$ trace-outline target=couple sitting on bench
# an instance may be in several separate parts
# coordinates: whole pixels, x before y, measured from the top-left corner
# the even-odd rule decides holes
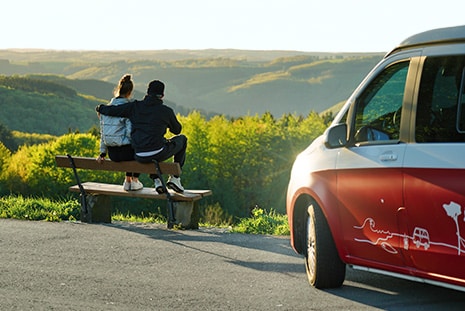
[[[182,126],[171,108],[163,104],[164,90],[165,86],[161,81],[155,80],[149,83],[146,95],[143,100],[130,100],[134,85],[130,75],[125,75],[121,79],[109,104],[96,106],[96,110],[100,119],[101,134],[100,149],[100,154],[97,160],[100,164],[108,153],[110,159],[115,162],[135,160],[142,163],[149,163],[155,160],[161,162],[174,156],[174,161],[183,167],[185,160],[187,141],[186,136],[181,134]],[[139,172],[126,172],[126,177],[123,184],[124,190],[130,190],[134,191],[142,189],[143,185],[139,180]],[[170,175],[166,184],[168,188],[180,193],[184,191],[181,181],[180,176]],[[159,193],[164,193],[164,188],[162,182],[157,174],[150,174],[150,178],[154,181],[155,190]],[[176,136],[169,139],[164,138],[167,129]]]

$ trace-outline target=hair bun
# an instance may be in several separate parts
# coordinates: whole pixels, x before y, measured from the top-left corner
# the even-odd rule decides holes
[[[134,82],[130,79],[132,78],[131,74],[125,74],[119,81],[113,92],[114,96],[117,97],[123,97],[128,96],[132,93],[134,86]]]
[[[121,80],[121,82],[130,82],[131,80],[131,76],[132,75],[128,74],[124,76],[123,77]]]

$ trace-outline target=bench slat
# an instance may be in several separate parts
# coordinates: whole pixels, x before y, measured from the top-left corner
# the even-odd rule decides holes
[[[134,172],[152,174],[157,174],[154,163],[142,163],[135,161],[130,161],[114,162],[108,159],[99,164],[96,159],[87,157],[72,157],[77,168],[83,169],[128,172]],[[177,176],[181,175],[181,170],[179,163],[167,162],[159,162],[160,168],[162,174],[176,175]],[[65,155],[57,155],[55,158],[58,167],[72,168],[69,158]]]
[[[166,199],[166,195],[157,193],[154,188],[144,187],[143,189],[135,191],[125,191],[121,185],[110,184],[90,182],[86,182],[81,184],[86,192],[86,193],[93,194],[98,194],[118,196],[135,197],[147,198],[152,199]],[[199,200],[206,196],[208,196],[212,194],[211,190],[186,190],[182,193],[177,193],[169,189],[171,197],[175,201],[194,201]],[[74,185],[69,188],[70,191],[75,192],[80,192],[78,185]]]

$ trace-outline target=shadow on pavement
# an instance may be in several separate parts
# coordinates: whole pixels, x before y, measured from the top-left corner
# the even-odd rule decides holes
[[[202,249],[193,246],[191,242],[198,242],[221,243],[254,250],[292,257],[300,260],[301,256],[295,254],[290,245],[288,237],[280,237],[264,235],[258,235],[235,233],[231,233],[228,229],[208,228],[201,228],[197,230],[168,230],[164,225],[154,224],[131,224],[120,222],[116,222],[108,226],[110,226],[144,235],[153,239],[165,241],[201,252],[220,257],[234,264],[256,270],[261,271],[277,271],[287,273],[305,273],[305,268],[303,262],[293,264],[287,263],[265,262],[257,262],[241,261],[221,253],[218,248],[212,248],[216,251]]]
[[[288,237],[277,237],[273,236],[230,233],[227,229],[203,228],[196,230],[168,230],[164,225],[113,223],[112,227],[144,235],[152,239],[161,240],[197,251],[220,257],[229,263],[258,271],[275,272],[286,274],[295,274],[304,280],[304,284],[309,286],[309,294],[315,290],[307,283],[303,258],[295,253],[290,246]],[[363,271],[356,271],[348,267],[344,284],[341,288],[319,291],[378,309],[395,311],[402,310],[436,310],[440,309],[455,310],[463,310],[465,301],[465,293],[440,287],[429,285]],[[242,260],[222,252],[221,244],[231,245],[250,250],[260,251],[260,256],[252,261]],[[217,243],[218,247],[203,249],[191,242],[200,242]],[[281,261],[279,256],[287,256],[292,257],[291,262]],[[271,262],[268,257],[275,257]]]

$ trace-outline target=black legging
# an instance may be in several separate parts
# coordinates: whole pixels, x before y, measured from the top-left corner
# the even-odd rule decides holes
[[[134,155],[135,154],[133,149],[131,145],[125,145],[121,146],[107,147],[108,151],[108,155],[111,160],[115,162],[127,161],[131,161],[135,160]],[[141,173],[127,172],[126,171],[126,176],[135,177],[139,177]]]

